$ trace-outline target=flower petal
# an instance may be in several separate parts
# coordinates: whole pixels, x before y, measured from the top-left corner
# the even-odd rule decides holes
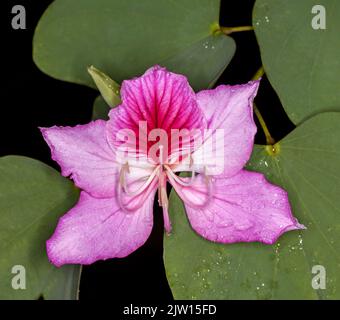
[[[269,183],[262,174],[243,170],[231,178],[226,179],[222,178],[215,179],[213,182],[213,188],[212,197],[205,207],[197,208],[205,202],[207,198],[207,187],[202,176],[198,177],[194,184],[190,187],[175,186],[176,191],[181,197],[185,204],[186,211],[191,224],[195,231],[208,240],[225,243],[244,242],[250,242],[257,241],[269,244],[274,243],[280,235],[287,231],[304,228],[292,215],[287,195],[285,191],[279,187]]]
[[[155,185],[149,191],[145,200],[137,211],[131,213],[122,211],[116,199],[117,198],[94,198],[85,192],[82,191],[78,204],[60,219],[54,234],[47,242],[47,251],[49,259],[53,264],[59,267],[65,264],[90,264],[98,260],[104,260],[116,257],[124,257],[128,255],[144,244],[151,232],[153,224],[153,203],[155,191]],[[138,197],[132,201],[131,206],[136,205],[134,204],[142,199]]]
[[[189,85],[187,80],[184,76],[172,73],[161,67],[155,66],[146,71],[144,75],[138,78],[124,81],[121,88],[122,103],[119,107],[110,111],[110,119],[108,123],[108,140],[113,146],[117,147],[120,143],[116,138],[117,132],[122,129],[124,130],[128,129],[135,133],[138,141],[139,135],[139,122],[144,120],[147,124],[147,134],[153,129],[163,129],[170,138],[171,129],[198,129],[204,127],[204,117],[202,111],[197,106],[195,93]]]
[[[41,128],[42,133],[51,150],[52,157],[61,167],[63,176],[71,176],[77,186],[93,196],[100,197],[112,197],[115,193],[115,187],[117,179],[117,165],[115,162],[114,155],[106,139],[106,121],[98,120],[85,125],[79,125],[75,127],[61,127]]]
[[[215,134],[219,128],[223,130],[221,138],[217,138],[223,145],[216,144],[212,152],[207,152],[208,148],[205,143],[191,155],[194,163],[202,168],[196,171],[202,172],[204,165],[216,163],[216,167],[217,173],[210,173],[214,175],[221,174],[227,177],[232,176],[242,169],[248,160],[251,154],[254,142],[254,137],[257,130],[253,118],[253,111],[252,104],[259,85],[259,81],[254,81],[244,85],[238,85],[234,86],[222,85],[213,90],[205,90],[198,93],[197,96],[198,105],[204,113],[207,123],[207,128],[211,130],[211,134]]]

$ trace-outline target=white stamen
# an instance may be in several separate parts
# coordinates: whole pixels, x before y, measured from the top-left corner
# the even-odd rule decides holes
[[[149,185],[150,183],[157,174],[157,173],[160,168],[160,166],[158,166],[156,167],[148,178],[141,187],[134,191],[129,191],[126,184],[125,172],[129,172],[130,171],[126,171],[125,167],[123,166],[120,172],[120,182],[122,182],[121,184],[123,187],[124,191],[127,195],[132,197],[138,195],[144,191]]]
[[[176,191],[183,201],[193,208],[200,209],[204,208],[208,205],[211,200],[212,196],[212,190],[211,177],[205,174],[201,174],[204,176],[204,181],[207,188],[207,193],[208,191],[207,197],[203,203],[199,205],[194,203],[189,199],[185,196],[185,195],[181,190],[181,188],[175,188],[177,190]],[[170,181],[174,187],[175,187],[176,183],[179,183],[174,179],[172,174],[168,175]],[[187,186],[184,187],[188,187],[188,184]]]
[[[177,183],[183,186],[188,186],[192,185],[193,182],[195,178],[195,172],[193,169],[191,172],[192,174],[188,183],[184,181],[173,172],[169,166],[165,165],[164,166],[167,171]]]

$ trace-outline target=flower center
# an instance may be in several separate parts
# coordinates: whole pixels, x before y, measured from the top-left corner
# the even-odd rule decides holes
[[[185,180],[177,175],[172,169],[170,164],[163,164],[161,160],[158,165],[156,165],[148,178],[134,182],[140,184],[136,190],[131,191],[128,186],[126,174],[130,174],[130,168],[128,162],[121,167],[119,178],[119,182],[117,185],[117,195],[118,201],[122,209],[127,212],[133,212],[140,208],[145,202],[148,197],[149,192],[151,192],[154,187],[158,186],[158,202],[163,210],[164,226],[168,234],[171,230],[170,220],[168,212],[169,202],[167,192],[167,181],[169,181],[183,201],[190,206],[197,209],[202,209],[208,204],[212,196],[212,181],[211,177],[203,173],[206,191],[205,192],[206,196],[201,204],[194,203],[192,200],[187,197],[184,191],[185,188],[194,188],[196,176],[194,170],[191,171],[191,177],[189,180]]]

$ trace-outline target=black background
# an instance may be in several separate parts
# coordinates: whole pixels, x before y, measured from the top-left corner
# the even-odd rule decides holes
[[[12,154],[31,157],[42,161],[59,170],[58,165],[50,159],[50,151],[37,128],[40,126],[47,127],[55,125],[72,126],[89,122],[91,117],[93,101],[97,95],[96,91],[89,88],[56,80],[42,73],[32,61],[32,39],[35,27],[41,15],[52,1],[48,0],[6,1],[0,3],[1,25],[1,76],[0,138],[0,156]],[[173,298],[166,279],[162,257],[163,226],[162,221],[162,214],[155,204],[155,222],[153,231],[145,245],[125,259],[114,259],[84,267],[81,280],[80,299],[101,299],[139,301],[167,301]],[[243,32],[232,35],[237,43],[236,55],[218,82],[233,84],[247,82],[262,64],[254,32]],[[256,102],[264,117],[274,138],[278,141],[294,128],[284,112],[278,98],[264,76]],[[254,0],[222,0],[220,24],[226,26],[250,25]],[[25,5],[27,30],[13,30],[11,26],[11,8],[17,4]],[[256,143],[265,143],[261,128],[256,137]]]

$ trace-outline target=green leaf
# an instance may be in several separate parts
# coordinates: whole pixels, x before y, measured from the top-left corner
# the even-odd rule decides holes
[[[294,215],[306,226],[307,230],[289,232],[283,235],[276,244],[271,246],[255,243],[244,243],[229,245],[216,244],[205,240],[193,232],[186,218],[181,201],[173,191],[170,197],[170,212],[173,229],[173,234],[165,238],[165,265],[168,278],[175,298],[182,299],[340,299],[340,194],[340,113],[324,113],[312,118],[301,125],[275,146],[274,152],[270,147],[256,146],[248,166],[252,170],[263,172],[269,180],[285,188],[288,192]],[[326,289],[313,289],[311,282],[314,276],[311,269],[316,265],[323,265],[326,271]]]
[[[141,74],[152,65],[159,64],[164,66],[175,72],[186,73],[193,88],[197,90],[208,87],[215,81],[230,61],[235,51],[235,43],[233,39],[215,31],[218,29],[220,0],[183,0],[179,1],[159,0],[132,0],[128,1],[112,0],[84,0],[80,1],[66,0],[55,0],[42,17],[35,32],[33,54],[35,62],[41,70],[55,78],[87,85],[94,86],[86,70],[88,66],[93,65],[102,70],[118,82]]]
[[[234,46],[235,47],[234,41],[231,37],[211,35],[185,49],[176,55],[160,63],[166,66],[170,69],[189,76],[190,83],[198,90],[212,87],[230,62],[235,52]]]
[[[108,114],[111,108],[110,107],[105,101],[102,96],[99,96],[95,99],[93,107],[92,119],[95,120],[101,119],[103,120],[107,120],[109,119]]]
[[[89,75],[90,74],[94,81],[103,98],[107,104],[111,107],[114,107],[121,103],[120,94],[120,87],[117,83],[104,73],[97,69],[93,66],[92,66],[88,68]]]
[[[41,295],[45,299],[76,299],[80,271],[80,267],[71,265],[58,269],[49,263],[47,258],[45,242],[53,234],[58,218],[74,205],[78,197],[78,192],[70,181],[62,177],[57,171],[38,161],[28,158],[16,156],[7,156],[0,158],[0,299],[38,299]],[[14,290],[12,286],[12,279],[17,275],[12,273],[13,266],[24,266],[26,275],[26,289],[20,289]]]
[[[340,111],[340,83],[339,79],[340,61],[340,44],[338,31],[340,27],[340,21],[338,13],[340,9],[340,2],[335,0],[322,0],[318,1],[310,0],[256,0],[253,16],[253,22],[260,49],[265,71],[272,85],[278,94],[285,109],[291,120],[296,124],[300,123],[311,116],[324,111]],[[312,14],[312,9],[316,4],[324,6],[326,10],[326,29],[314,30],[311,23],[316,14]]]

